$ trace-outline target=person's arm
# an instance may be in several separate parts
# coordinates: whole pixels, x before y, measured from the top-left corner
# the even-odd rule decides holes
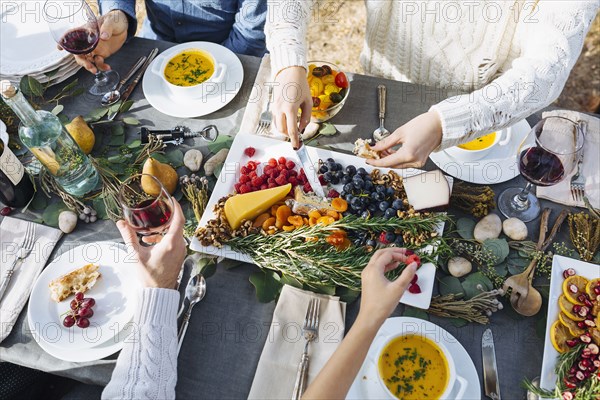
[[[521,55],[512,62],[511,68],[487,85],[469,94],[451,97],[431,107],[430,111],[417,117],[398,129],[385,140],[378,143],[373,150],[386,151],[384,159],[368,161],[371,165],[381,167],[419,167],[425,163],[430,153],[470,141],[484,134],[502,129],[549,105],[558,98],[581,51],[584,39],[598,10],[598,1],[548,1],[540,0],[531,15],[522,15],[515,40],[520,43]],[[401,148],[396,152],[390,148],[401,144]]]
[[[236,53],[261,57],[265,54],[266,50],[264,26],[265,25],[267,6],[265,1],[247,0],[238,0],[238,11],[235,17],[235,21],[232,27],[228,38],[221,44]]]
[[[140,293],[133,323],[133,333],[125,340],[125,344],[119,356],[110,381],[102,393],[102,399],[174,399],[177,376],[177,324],[176,317],[180,294],[174,289],[186,252],[186,243],[183,235],[184,217],[179,204],[174,202],[173,219],[168,231],[159,243],[151,247],[140,246],[135,232],[125,221],[118,221],[117,226],[134,260],[133,264],[122,266],[136,269],[138,278],[144,287]]]
[[[370,346],[382,324],[398,305],[399,301],[415,274],[417,266],[414,262],[407,266],[402,273],[395,281],[391,282],[384,276],[385,272],[395,269],[399,264],[407,261],[406,250],[398,248],[388,248],[375,252],[362,274],[362,294],[359,314],[351,329],[321,371],[307,389],[302,398],[307,399],[341,399],[345,398],[368,352]]]
[[[298,139],[299,131],[303,130],[310,121],[312,106],[312,99],[306,77],[307,69],[307,48],[306,37],[313,6],[313,0],[268,0],[267,22],[265,26],[266,40],[271,59],[271,71],[274,78],[273,108],[273,121],[277,130],[290,137],[293,145],[297,147],[299,143]],[[303,110],[299,122],[297,117],[298,109]]]

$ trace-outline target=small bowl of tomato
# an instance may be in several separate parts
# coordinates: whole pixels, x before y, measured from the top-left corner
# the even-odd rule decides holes
[[[309,61],[307,80],[313,101],[313,105],[311,115],[311,121],[318,123],[327,121],[335,116],[342,108],[350,92],[350,83],[345,73],[341,71],[339,67],[332,63],[320,61]]]

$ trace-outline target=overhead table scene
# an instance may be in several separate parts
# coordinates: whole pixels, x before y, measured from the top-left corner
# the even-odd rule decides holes
[[[131,263],[131,246],[126,246],[113,220],[124,218],[139,248],[152,249],[150,242],[176,223],[179,202],[184,210],[188,255],[177,281],[180,295],[177,346],[176,398],[292,398],[311,308],[319,316],[317,340],[310,343],[309,385],[356,322],[359,309],[362,271],[375,249],[408,247],[400,266],[416,262],[420,267],[397,307],[379,330],[346,397],[355,399],[409,396],[418,384],[429,383],[407,354],[396,361],[416,368],[408,379],[397,370],[386,378],[385,364],[395,336],[416,337],[442,355],[432,362],[448,375],[436,396],[471,400],[501,393],[504,399],[525,398],[525,380],[555,391],[557,360],[571,354],[574,369],[584,353],[591,364],[582,379],[567,371],[567,382],[589,380],[591,394],[598,395],[598,369],[600,274],[598,248],[600,237],[598,148],[600,144],[600,121],[594,116],[549,107],[466,147],[433,153],[422,171],[443,171],[424,176],[418,169],[374,169],[364,159],[380,157],[371,149],[373,132],[380,124],[381,85],[385,86],[385,127],[399,127],[449,96],[445,90],[340,71],[336,64],[309,64],[308,79],[313,99],[313,122],[303,133],[305,153],[296,152],[263,114],[270,102],[271,74],[270,59],[235,54],[222,46],[206,42],[180,45],[135,37],[109,60],[122,79],[141,58],[159,49],[153,62],[141,61],[131,77],[138,85],[120,87],[126,101],[102,107],[99,96],[86,93],[96,78],[84,69],[71,75],[72,57],[44,61],[65,71],[65,80],[27,71],[26,77],[0,69],[14,87],[2,87],[2,158],[10,150],[35,180],[35,194],[20,205],[3,208],[0,218],[1,274],[0,317],[0,360],[80,381],[98,396],[109,381],[129,334],[136,341],[138,293],[144,282]],[[197,85],[169,87],[168,68],[186,54],[214,67],[213,78],[194,94],[180,91]],[[33,129],[16,129],[27,113],[32,104],[26,126],[67,124],[57,147],[44,146]],[[32,189],[1,166],[2,202],[17,201]],[[548,150],[546,136],[568,135],[572,153]],[[75,269],[86,278],[62,294],[60,278]],[[327,199],[306,195],[318,186]],[[511,212],[520,218],[507,220]]]

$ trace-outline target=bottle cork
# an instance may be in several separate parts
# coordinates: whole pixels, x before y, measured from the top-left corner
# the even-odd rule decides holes
[[[17,90],[13,84],[13,83],[7,80],[2,80],[0,83],[1,94],[3,98],[9,99],[13,97],[17,94]]]

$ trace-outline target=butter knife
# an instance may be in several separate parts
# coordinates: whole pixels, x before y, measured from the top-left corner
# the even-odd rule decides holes
[[[300,143],[298,148],[294,148],[297,156],[300,161],[301,166],[304,170],[308,181],[312,189],[317,196],[321,198],[325,198],[325,194],[322,186],[320,183],[318,176],[318,171],[315,166],[312,162],[310,158],[306,147],[300,136]]]
[[[126,102],[144,74],[147,68],[154,59],[158,53],[158,48],[156,48],[151,51],[146,60],[137,74],[133,80],[126,88],[123,93],[121,100],[121,104],[124,104]],[[118,110],[114,111],[111,111],[108,116],[108,121],[113,121],[120,111]]]
[[[494,400],[501,400],[495,352],[493,337],[491,329],[487,328],[482,337],[482,355],[483,361],[484,383],[484,387],[486,396]]]

